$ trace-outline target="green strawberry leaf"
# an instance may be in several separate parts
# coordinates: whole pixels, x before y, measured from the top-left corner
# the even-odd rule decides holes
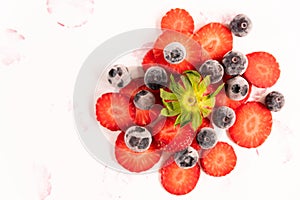
[[[211,98],[216,96],[222,89],[225,84],[223,82],[212,94],[208,95],[210,98],[211,96]]]
[[[161,88],[160,91],[160,97],[164,100],[177,100],[177,97],[174,93],[168,92]]]
[[[201,112],[193,112],[192,121],[192,127],[195,132],[202,123],[202,117],[200,113]]]

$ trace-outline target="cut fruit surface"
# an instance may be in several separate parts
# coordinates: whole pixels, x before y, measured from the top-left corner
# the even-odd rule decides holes
[[[124,138],[125,133],[121,132],[118,136],[118,137],[115,144],[115,156],[118,163],[126,169],[130,171],[131,172],[142,172],[148,170],[154,166],[160,159],[161,153],[155,147],[153,143],[150,146],[146,151],[142,152],[135,152],[128,148],[125,143]]]
[[[217,177],[224,176],[230,173],[235,167],[237,159],[235,152],[232,146],[225,142],[218,142],[212,149],[206,150],[202,153],[200,161],[201,166],[205,173],[209,175]]]
[[[202,27],[195,33],[193,37],[204,49],[208,54],[211,59],[217,60],[221,60],[225,54],[231,50],[232,50],[233,44],[233,37],[231,32],[229,28],[224,25],[223,24],[214,22],[215,23],[209,23]]]
[[[243,76],[251,83],[255,86],[261,88],[266,88],[271,87],[276,83],[280,76],[280,72],[279,65],[276,60],[274,56],[266,52],[254,52],[246,55],[248,59],[248,66],[246,71]]]
[[[236,121],[234,125],[229,129],[229,134],[231,138],[234,142],[240,146],[248,148],[255,148],[259,146],[264,143],[268,136],[270,135],[272,127],[272,116],[271,112],[261,103],[257,102],[249,102],[240,106],[236,111]]]
[[[186,194],[190,192],[194,189],[198,182],[200,175],[200,167],[197,163],[194,167],[187,169],[185,169],[178,167],[174,160],[171,164],[165,165],[159,171],[161,176],[160,177],[162,185],[169,193],[176,195],[182,195]]]

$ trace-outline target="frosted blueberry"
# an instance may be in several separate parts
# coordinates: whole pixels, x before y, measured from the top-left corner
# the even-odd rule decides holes
[[[160,89],[161,88],[166,86],[168,81],[168,79],[166,71],[161,67],[154,66],[147,69],[147,70],[144,77],[144,81],[146,86],[151,89],[156,90]]]
[[[248,95],[249,89],[249,85],[247,81],[242,77],[241,76],[237,76],[227,80],[225,84],[225,92],[228,98],[229,98],[236,101],[243,100]]]
[[[234,123],[236,119],[236,116],[234,110],[226,106],[222,106],[213,110],[212,115],[212,120],[213,124],[217,126],[218,128],[225,129],[230,128]]]
[[[194,167],[197,163],[199,158],[199,155],[197,151],[192,147],[189,147],[181,151],[175,153],[174,158],[176,164],[181,168],[187,169],[190,168]]]
[[[203,127],[205,128],[202,128],[198,134],[197,133],[196,140],[197,142],[202,149],[209,149],[215,146],[217,142],[218,138],[216,133],[214,129],[207,127]]]
[[[152,136],[150,132],[144,127],[138,126],[132,126],[126,130],[124,137],[125,144],[126,144],[128,148],[136,152],[141,152],[145,151],[150,147],[152,140]]]
[[[266,106],[270,111],[277,112],[281,110],[285,103],[285,101],[284,97],[281,93],[276,91],[273,91],[268,94],[267,95],[265,98],[265,104]]]
[[[122,88],[126,86],[131,81],[131,77],[127,67],[123,65],[119,64],[112,66],[109,70],[107,75],[107,79],[108,81],[113,87],[118,88]]]
[[[207,60],[201,65],[199,69],[199,73],[200,73],[202,77],[204,77],[208,75],[210,75],[210,82],[213,84],[219,82],[222,78],[224,74],[224,70],[223,67],[218,61],[214,60]]]
[[[155,96],[150,91],[146,90],[141,90],[134,96],[134,100],[133,101],[136,107],[143,110],[149,110],[155,103]]]
[[[225,73],[232,76],[238,75],[242,75],[246,70],[248,65],[248,61],[246,56],[240,52],[236,51],[229,51],[229,52],[225,54],[222,60],[223,66],[224,64]]]
[[[246,36],[251,30],[252,28],[252,23],[250,19],[250,18],[243,14],[237,14],[230,23],[229,25],[230,29],[235,36],[242,37]]]
[[[181,62],[185,59],[186,55],[186,51],[184,46],[181,43],[177,42],[173,42],[169,44],[163,49],[163,51],[164,57],[167,62],[171,64],[177,64]]]

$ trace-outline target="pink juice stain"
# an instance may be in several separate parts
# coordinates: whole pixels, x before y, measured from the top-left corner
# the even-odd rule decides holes
[[[23,42],[26,38],[16,30],[14,29],[9,28],[4,30],[0,31],[0,66],[10,66],[21,61],[22,57],[22,46]]]
[[[48,13],[54,17],[58,24],[64,27],[71,28],[81,27],[82,26],[88,22],[89,17],[93,14],[94,8],[94,0],[47,0],[46,4]]]
[[[52,189],[51,178],[51,174],[47,168],[45,166],[41,165],[36,165],[36,163],[33,167],[34,172],[36,180],[37,191],[39,199],[40,200],[45,200],[49,195],[50,197]]]

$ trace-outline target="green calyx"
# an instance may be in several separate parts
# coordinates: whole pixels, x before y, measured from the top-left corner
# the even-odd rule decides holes
[[[174,126],[178,125],[178,123],[182,127],[189,123],[191,123],[193,129],[197,130],[202,123],[202,118],[208,116],[211,112],[215,104],[215,97],[221,90],[224,85],[225,84],[221,84],[213,93],[208,93],[207,89],[210,84],[210,80],[209,76],[202,78],[200,74],[196,71],[192,70],[187,70],[180,76],[180,80],[176,82],[172,74],[170,77],[170,91],[166,91],[165,89],[160,89],[160,96],[165,107],[161,110],[161,114],[168,117],[177,116]]]

